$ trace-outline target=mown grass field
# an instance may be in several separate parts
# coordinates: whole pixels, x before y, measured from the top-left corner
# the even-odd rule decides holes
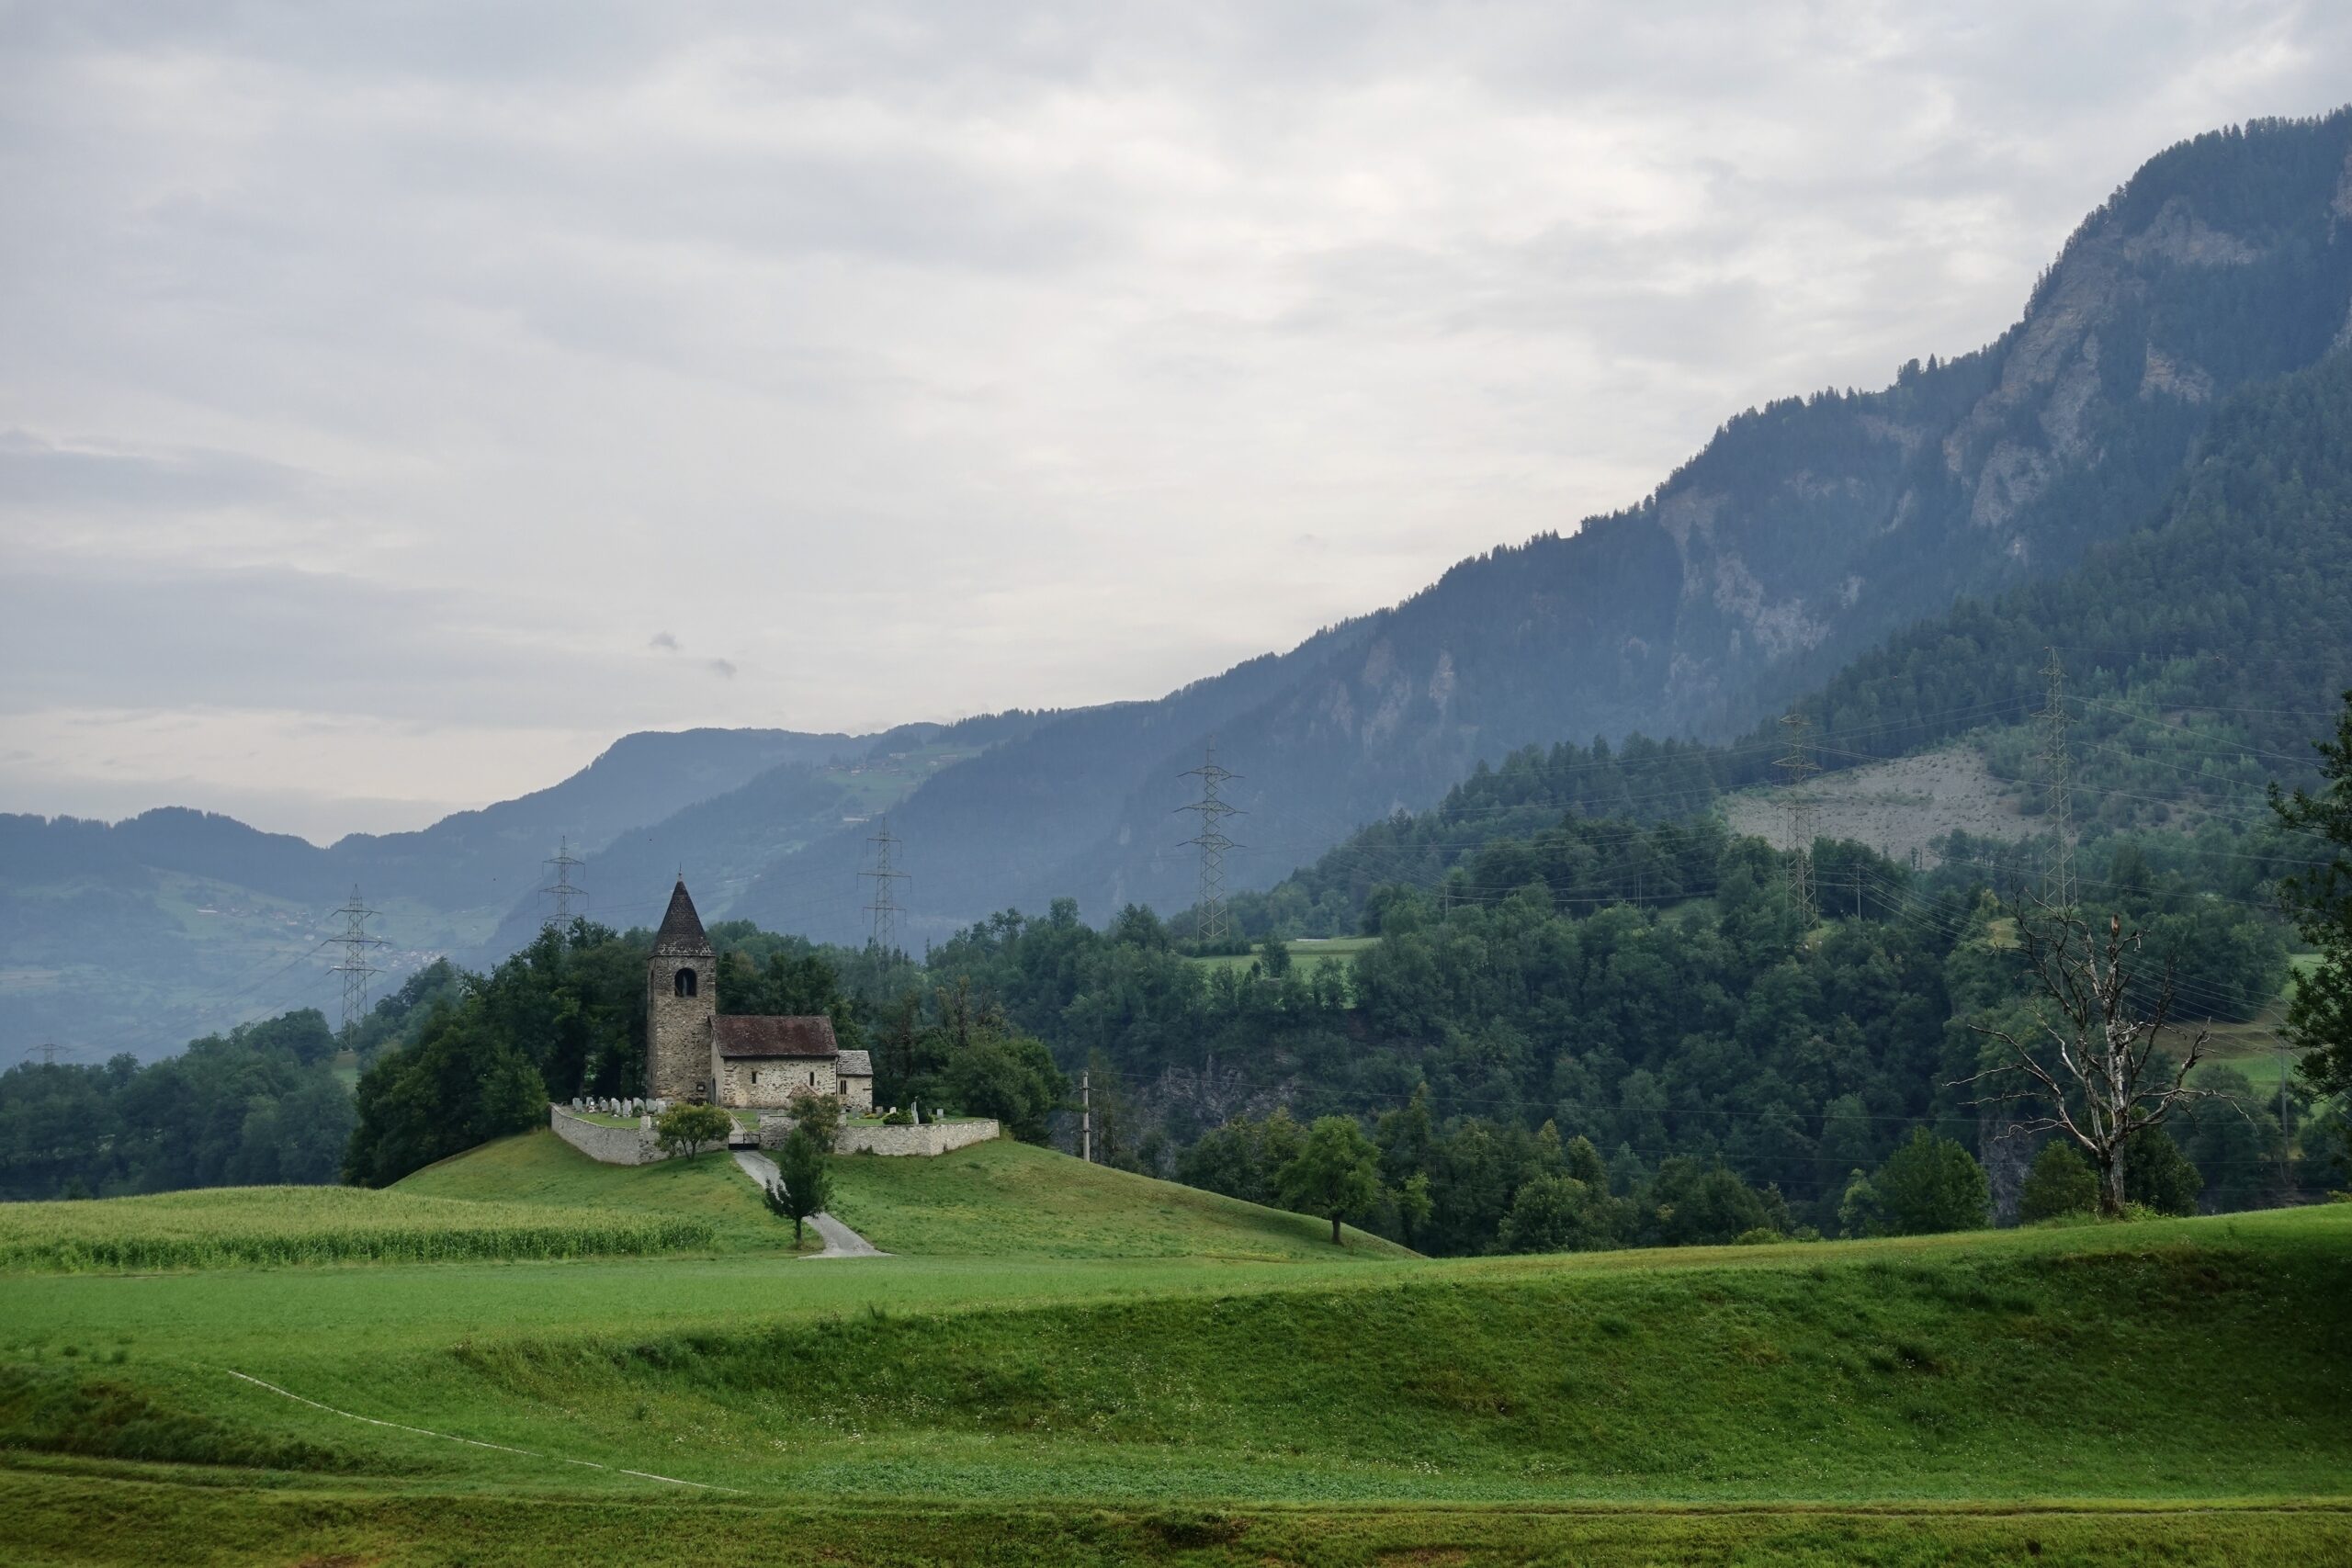
[[[2322,1562],[2352,1559],[2352,1208],[1913,1240],[1435,1262],[1368,1247],[1295,1246],[1249,1205],[1187,1207],[1155,1184],[1016,1149],[935,1161],[844,1160],[840,1201],[896,1258],[816,1261],[738,1240],[690,1258],[203,1271],[153,1277],[0,1273],[0,1532],[17,1561],[847,1562]],[[560,1209],[610,1201],[715,1213],[718,1167],[612,1170],[534,1134],[420,1173],[420,1190]]]

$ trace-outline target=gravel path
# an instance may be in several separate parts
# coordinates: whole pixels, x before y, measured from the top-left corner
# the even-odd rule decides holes
[[[821,1252],[808,1256],[811,1259],[887,1256],[849,1227],[823,1212],[809,1216],[809,1222],[827,1244]],[[763,1191],[770,1183],[780,1179],[780,1171],[768,1156],[754,1150],[733,1150],[734,1161]]]

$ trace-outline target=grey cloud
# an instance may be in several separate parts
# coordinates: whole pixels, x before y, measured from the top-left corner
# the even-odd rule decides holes
[[[1965,352],[2002,331],[2075,220],[2167,141],[2245,115],[2324,111],[2343,96],[2352,10],[2289,4],[1731,6],[1301,4],[859,6],[430,1],[394,7],[126,3],[0,8],[0,722],[38,706],[364,715],[431,732],[474,726],[386,798],[469,797],[447,759],[495,750],[537,766],[514,728],[864,719],[1149,694],[1416,590],[1455,558],[1634,501],[1741,405],[1829,384],[1875,384],[1911,355]]]
[[[21,430],[0,431],[0,509],[52,511],[266,508],[319,502],[317,477],[290,467],[239,453],[212,450],[121,451],[64,444]]]

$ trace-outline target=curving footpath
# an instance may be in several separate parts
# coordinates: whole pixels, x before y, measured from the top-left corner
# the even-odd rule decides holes
[[[803,1260],[887,1256],[853,1230],[825,1213],[809,1215],[809,1223],[827,1243],[823,1250]],[[741,1149],[732,1151],[735,1164],[764,1191],[770,1183],[781,1180],[780,1170],[767,1156],[755,1150]]]

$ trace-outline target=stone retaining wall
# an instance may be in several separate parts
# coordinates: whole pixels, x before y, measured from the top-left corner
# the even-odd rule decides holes
[[[843,1126],[838,1134],[835,1148],[839,1154],[869,1153],[885,1156],[934,1156],[999,1137],[1001,1125],[990,1118],[916,1125]]]
[[[991,1118],[921,1125],[843,1126],[836,1135],[836,1154],[869,1153],[883,1156],[936,1156],[1000,1136],[1000,1124]],[[601,1163],[628,1166],[649,1164],[666,1157],[659,1147],[650,1115],[634,1126],[615,1127],[594,1122],[551,1102],[548,1123],[557,1135]],[[784,1112],[761,1116],[757,1134],[760,1147],[774,1150],[791,1132],[791,1121]]]
[[[649,1116],[633,1126],[612,1127],[577,1115],[564,1106],[549,1104],[549,1125],[556,1134],[601,1163],[633,1166],[650,1163],[664,1157],[656,1142]]]

